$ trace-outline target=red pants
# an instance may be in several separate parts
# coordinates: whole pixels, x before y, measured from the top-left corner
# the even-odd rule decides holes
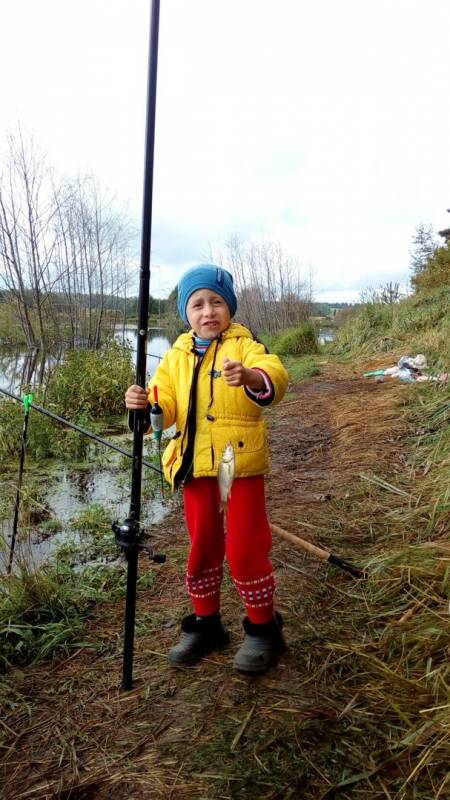
[[[268,558],[272,542],[271,532],[266,514],[263,476],[235,479],[228,502],[226,536],[224,532],[224,514],[219,512],[220,496],[216,477],[190,479],[184,486],[185,517],[191,541],[186,580],[189,593],[192,599],[195,613],[200,616],[216,613],[220,606],[220,591],[223,572],[223,561],[226,556],[234,583],[245,604],[249,619],[255,623],[263,623],[272,619],[274,614],[273,595],[275,587],[272,566]]]

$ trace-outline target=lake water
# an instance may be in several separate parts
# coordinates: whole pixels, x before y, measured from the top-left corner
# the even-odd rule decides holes
[[[0,350],[0,386],[14,393],[20,393],[22,386],[28,384],[35,386],[40,384],[48,372],[64,359],[64,350],[57,353],[47,354],[43,357],[37,352],[13,352],[9,350]],[[153,375],[162,357],[171,344],[170,340],[162,329],[150,329],[148,335],[147,354],[147,374],[149,378]],[[123,329],[121,325],[116,332],[115,339],[129,345],[135,354],[137,345],[137,332],[135,327],[130,326]]]
[[[171,342],[162,329],[150,329],[147,338],[147,377],[151,378],[155,372],[164,354],[171,347]],[[129,345],[132,349],[134,354],[136,354],[137,346],[137,329],[134,327],[127,327],[116,332],[115,339],[120,342]]]
[[[15,563],[39,564],[46,560],[58,546],[70,539],[76,543],[79,539],[79,534],[71,528],[71,522],[89,505],[96,503],[108,508],[117,519],[122,520],[128,513],[130,497],[130,470],[117,468],[118,456],[111,454],[108,460],[112,466],[104,468],[94,467],[89,471],[69,469],[63,464],[56,466],[57,480],[50,480],[42,499],[52,518],[59,519],[63,530],[43,538],[33,534],[24,538],[19,528],[15,554]],[[45,373],[63,359],[65,353],[47,356],[43,363],[36,354],[11,353],[3,352],[0,356],[0,386],[20,395],[23,383],[39,384]],[[161,359],[171,343],[160,329],[149,330],[147,353],[147,374],[149,378],[153,375]],[[145,525],[154,525],[163,519],[170,509],[170,503],[155,495],[151,501],[143,503],[141,521]],[[11,517],[0,521],[0,574],[6,570],[12,526],[12,512]],[[128,327],[117,331],[115,339],[129,345],[135,354],[137,343],[136,328]],[[119,439],[119,444],[128,450],[132,449],[131,434],[123,441]],[[24,486],[27,486],[27,464],[25,459]],[[143,475],[143,487],[148,472],[144,466]]]
[[[80,534],[71,524],[89,505],[98,504],[108,509],[114,519],[123,520],[128,514],[130,498],[130,483],[129,474],[126,470],[106,469],[97,469],[78,471],[60,464],[55,470],[55,479],[49,481],[49,486],[43,498],[51,518],[58,519],[61,524],[61,531],[43,536],[36,532],[23,532],[19,526],[14,555],[14,564],[40,565],[61,545],[69,540],[77,544],[86,539],[86,534]],[[142,502],[141,522],[143,526],[155,525],[165,517],[170,509],[169,489],[165,500],[156,494],[151,500]],[[12,519],[0,520],[0,575],[5,572],[8,561],[12,529]],[[143,487],[145,488],[147,473],[144,467],[143,476]],[[25,464],[24,484],[26,487],[27,477]]]
[[[336,336],[336,328],[324,328],[319,331],[318,337],[319,345],[323,345],[335,340]]]
[[[14,393],[20,393],[22,386],[28,384],[35,386],[42,382],[45,375],[64,359],[64,351],[54,354],[47,354],[44,358],[38,353],[22,352],[16,353],[6,350],[0,350],[0,386]],[[168,337],[164,329],[153,328],[149,330],[147,348],[147,377],[151,379],[164,353],[170,348],[172,342]],[[115,339],[130,346],[135,354],[137,346],[137,327],[129,326],[124,328],[120,325],[115,334]],[[325,344],[335,339],[336,333],[335,328],[324,328],[319,331],[318,339],[320,344]]]

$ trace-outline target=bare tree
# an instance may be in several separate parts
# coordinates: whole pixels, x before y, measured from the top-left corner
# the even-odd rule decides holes
[[[273,333],[282,329],[295,326],[309,317],[311,311],[312,295],[312,286],[302,278],[298,260],[286,254],[280,243],[265,240],[257,242],[244,242],[236,235],[231,235],[227,241],[225,255],[217,254],[214,259],[229,268],[234,278],[238,299],[239,318],[253,330]]]
[[[376,289],[372,287],[368,287],[361,292],[360,297],[360,303],[373,303],[392,304],[400,301],[405,296],[401,289],[400,284],[390,281]]]
[[[3,268],[1,277],[3,285],[7,287],[16,301],[20,319],[27,343],[31,348],[37,345],[44,350],[47,344],[46,317],[46,305],[52,289],[52,278],[51,269],[54,245],[52,230],[53,207],[50,189],[50,173],[44,156],[32,139],[25,139],[19,126],[17,134],[8,136],[8,158],[0,182],[0,207],[1,211],[0,230],[1,242],[0,257]]]
[[[31,139],[25,140],[19,127],[18,134],[8,136],[8,154],[0,179],[0,288],[6,289],[8,300],[14,303],[28,347],[44,350],[50,342],[65,341],[74,346],[98,347],[105,333],[111,332],[118,319],[121,295],[127,287],[130,237],[125,217],[115,209],[113,199],[105,194],[92,176],[56,182],[42,154]]]

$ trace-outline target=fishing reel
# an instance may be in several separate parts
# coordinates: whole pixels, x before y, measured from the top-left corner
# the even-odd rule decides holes
[[[159,564],[165,563],[166,559],[166,555],[154,553],[153,549],[150,544],[146,544],[142,543],[141,538],[143,533],[138,522],[131,518],[127,518],[120,524],[116,521],[111,525],[114,533],[116,541],[126,555],[136,552],[144,552],[148,554],[149,559]]]

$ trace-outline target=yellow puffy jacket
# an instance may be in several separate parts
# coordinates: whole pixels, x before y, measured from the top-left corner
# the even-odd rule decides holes
[[[229,442],[233,444],[236,462],[236,476],[245,477],[266,473],[269,467],[266,427],[262,417],[262,407],[248,397],[243,387],[229,387],[222,375],[223,357],[241,361],[247,368],[260,367],[269,375],[274,387],[273,405],[282,399],[287,388],[288,374],[277,355],[267,353],[264,345],[256,341],[249,330],[241,324],[233,323],[218,338],[212,341],[198,366],[196,402],[196,421],[193,466],[193,477],[216,476],[224,449]],[[149,399],[153,401],[152,387],[156,384],[158,391],[158,400],[164,414],[164,429],[176,424],[176,432],[165,449],[162,462],[166,479],[175,489],[177,473],[181,466],[188,442],[188,416],[193,403],[192,392],[194,372],[200,358],[193,352],[193,331],[181,335],[164,357],[149,386]]]

